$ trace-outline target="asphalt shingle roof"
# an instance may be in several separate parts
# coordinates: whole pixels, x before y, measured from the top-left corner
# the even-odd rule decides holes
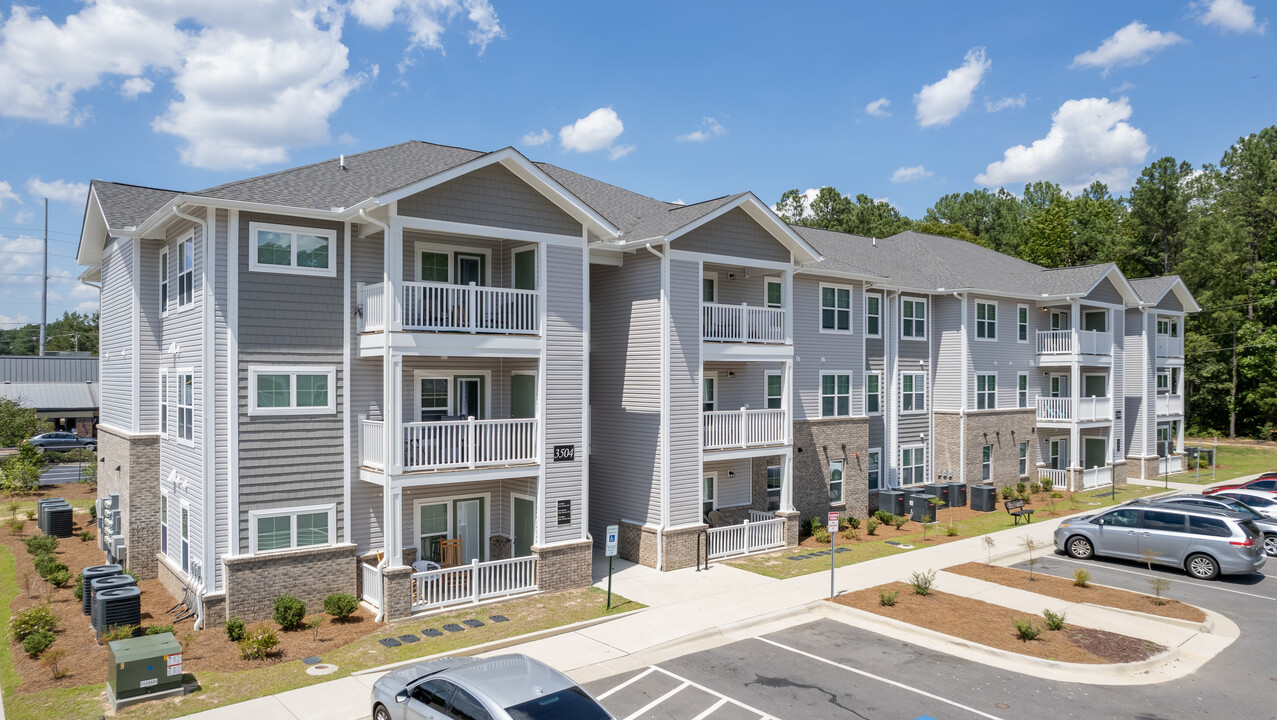
[[[1129,281],[1142,302],[1157,303],[1173,286],[1180,279],[1178,275],[1163,276],[1133,279]]]
[[[175,191],[97,180],[93,180],[92,187],[97,195],[109,227],[113,228],[136,227],[180,193]]]

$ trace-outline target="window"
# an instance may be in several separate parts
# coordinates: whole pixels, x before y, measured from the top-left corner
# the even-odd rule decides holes
[[[169,406],[168,389],[168,371],[165,367],[159,370],[159,398],[158,419],[159,429],[161,436],[167,436],[168,432],[168,410]]]
[[[1164,394],[1169,393],[1170,387],[1170,376],[1169,372],[1164,372],[1158,371],[1156,378],[1156,392],[1159,394]]]
[[[702,408],[703,412],[712,412],[715,410],[716,390],[716,377],[712,376],[703,377],[703,387]]]
[[[909,373],[901,375],[902,399],[901,407],[903,412],[922,412],[926,410],[925,374],[920,374]]]
[[[1017,338],[1018,342],[1028,342],[1028,326],[1029,308],[1025,305],[1017,305]]]
[[[250,512],[250,545],[252,553],[267,552],[331,544],[335,535],[335,505]]]
[[[451,405],[449,392],[450,382],[448,378],[436,377],[421,377],[417,379],[419,387],[419,420],[424,422],[441,420],[443,417],[451,414]]]
[[[161,553],[168,556],[168,497],[167,493],[161,493],[160,519],[161,541]]]
[[[426,282],[442,283],[447,284],[450,280],[450,254],[446,252],[433,252],[425,251],[420,254],[421,262],[421,281]]]
[[[178,418],[178,439],[189,441],[193,440],[193,372],[187,371],[178,373],[178,396],[177,400]]]
[[[1028,377],[1027,373],[1020,372],[1017,378],[1017,406],[1021,408],[1028,408]]]
[[[287,415],[335,413],[335,367],[313,366],[258,366],[249,368],[250,388],[250,402],[249,415]]]
[[[766,375],[766,407],[769,409],[781,409],[783,406],[783,381],[781,373],[773,371],[769,371]]]
[[[996,374],[976,374],[976,393],[977,409],[996,409],[997,405],[996,398]]]
[[[178,242],[178,265],[178,303],[179,309],[193,303],[193,278],[194,250],[193,233],[188,237],[192,238]]]
[[[1191,534],[1217,537],[1231,537],[1232,531],[1224,520],[1214,518],[1210,518],[1195,516],[1188,516],[1189,526],[1189,531]]]
[[[181,522],[181,566],[183,573],[189,573],[189,509],[184,502],[180,510]]]
[[[1153,530],[1177,532],[1184,532],[1186,516],[1176,512],[1153,510],[1145,510],[1143,515],[1142,528],[1146,530]]]
[[[993,303],[976,302],[976,338],[980,339],[995,340],[997,335],[996,330],[996,316],[997,306]]]
[[[769,512],[779,510],[781,497],[782,475],[782,470],[781,466],[768,466],[766,469],[766,492]]]
[[[1019,474],[1023,476],[1028,474],[1028,442],[1021,442],[1019,445]]]
[[[880,460],[881,452],[879,449],[870,449],[867,454],[867,471],[868,489],[873,490],[880,489],[881,485],[881,464]]]
[[[703,477],[702,505],[703,515],[707,515],[716,508],[716,474],[710,474]]]
[[[448,537],[450,523],[448,503],[421,504],[418,508],[418,537],[417,548],[419,559],[437,562],[441,562],[440,542]]]
[[[879,414],[881,411],[881,374],[877,372],[870,372],[865,374],[865,408],[866,414],[871,415]]]
[[[1107,384],[1107,375],[1099,374],[1086,374],[1083,379],[1083,397],[1108,397]]]
[[[821,373],[821,409],[822,417],[842,417],[850,415],[850,375],[844,374],[833,374]]]
[[[159,260],[159,301],[161,316],[166,315],[168,310],[168,293],[169,281],[168,250],[166,248],[160,251]]]
[[[821,292],[821,330],[827,332],[850,332],[851,296],[851,288],[839,286],[822,285],[820,286]]]
[[[865,298],[866,308],[866,329],[865,334],[869,337],[881,337],[881,294],[866,294]]]
[[[925,446],[920,446],[901,447],[900,481],[902,485],[917,485],[925,482]]]
[[[783,285],[781,280],[768,278],[765,282],[765,303],[767,308],[783,308]]]
[[[336,277],[336,271],[331,252],[336,241],[336,233],[332,230],[277,225],[252,222],[250,226],[250,270],[256,271]]]
[[[984,445],[982,448],[982,481],[986,483],[991,480],[991,469],[993,445]]]
[[[901,337],[921,340],[926,338],[926,301],[919,299],[902,299],[902,316]]]
[[[717,276],[713,274],[706,274],[702,280],[702,302],[711,303],[717,302]]]
[[[458,720],[490,720],[491,716],[483,706],[476,698],[461,687],[456,687],[451,700],[448,717]]]
[[[829,495],[830,503],[837,504],[843,502],[843,486],[844,464],[844,460],[832,460],[830,464],[829,487]]]

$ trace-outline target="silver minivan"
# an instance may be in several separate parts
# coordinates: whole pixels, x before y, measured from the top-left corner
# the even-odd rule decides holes
[[[1249,516],[1239,513],[1202,508],[1138,504],[1127,504],[1098,514],[1065,519],[1054,532],[1055,548],[1082,560],[1098,555],[1181,567],[1194,577],[1210,580],[1222,574],[1244,574],[1260,571],[1267,559],[1262,548],[1262,534]]]

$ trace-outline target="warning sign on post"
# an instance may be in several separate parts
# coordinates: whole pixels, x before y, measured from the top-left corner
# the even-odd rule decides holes
[[[828,530],[831,535],[837,533],[840,520],[840,516],[838,512],[829,512],[828,515],[827,524]]]

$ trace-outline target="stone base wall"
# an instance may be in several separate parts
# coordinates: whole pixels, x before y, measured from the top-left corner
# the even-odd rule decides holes
[[[384,608],[384,620],[389,621],[405,618],[411,615],[412,592],[411,583],[411,577],[414,571],[410,566],[384,569],[382,600]]]
[[[119,494],[121,503],[121,531],[125,538],[126,551],[125,564],[142,579],[156,579],[159,570],[155,559],[159,548],[160,482],[159,435],[128,435],[101,425],[98,434],[98,498],[105,498],[112,494]]]
[[[618,556],[628,561],[651,567],[656,567],[657,552],[656,547],[656,534],[655,529],[647,526],[621,521],[619,525],[618,548]]]
[[[623,558],[656,569],[658,560],[657,541],[657,530],[653,527],[623,522],[619,524],[618,555]],[[663,539],[663,570],[672,570],[696,566],[698,542],[703,543],[699,535],[709,527],[702,524],[665,531]],[[705,549],[701,543],[700,550],[700,558],[704,563]]]
[[[242,557],[224,557],[226,584],[226,611],[229,617],[237,617],[248,622],[266,619],[272,616],[274,597],[290,593],[305,602],[310,613],[322,609],[322,601],[328,594],[340,592],[356,595],[358,571],[354,544],[340,544],[332,546]]]
[[[593,543],[590,539],[544,547],[533,546],[532,551],[537,557],[537,587],[540,592],[552,592],[590,586],[592,582],[592,563]]]
[[[1148,480],[1156,479],[1160,474],[1159,458],[1155,457],[1144,458],[1132,456],[1126,457],[1128,469],[1127,471],[1128,477],[1138,478]]]
[[[709,525],[701,524],[663,532],[663,565],[662,570],[674,570],[696,566],[697,560],[697,551],[701,533],[707,529]],[[701,562],[705,561],[705,549],[702,543],[700,550]]]
[[[1128,479],[1127,475],[1128,471],[1128,464],[1124,461],[1119,461],[1113,465],[1113,479],[1115,485],[1126,485]]]
[[[794,507],[803,519],[815,516],[824,517],[828,511],[837,510],[843,515],[868,515],[869,496],[867,475],[868,417],[800,421],[794,423],[793,492]],[[830,503],[829,476],[830,460],[844,460],[843,499],[841,503]]]
[[[488,559],[493,560],[506,559],[512,557],[513,547],[511,538],[499,535],[491,535],[489,538]]]
[[[203,599],[204,619],[203,629],[218,631],[223,630],[225,622],[228,618],[226,614],[226,593],[221,593],[205,594]]]
[[[1034,408],[1019,408],[1008,410],[986,411],[969,411],[966,416],[965,435],[962,431],[962,418],[955,412],[934,412],[935,439],[934,462],[928,481],[933,483],[941,473],[952,472],[952,481],[956,482],[964,479],[969,486],[982,483],[982,449],[986,444],[993,447],[990,482],[999,488],[1023,481],[1035,481],[1038,458],[1035,429],[1036,417]],[[1019,445],[1023,442],[1028,443],[1025,476],[1019,473]],[[965,458],[962,453],[962,445],[965,441]]]
[[[784,518],[786,521],[785,529],[786,533],[786,547],[797,547],[800,540],[800,514],[796,512],[786,512],[783,511],[775,513],[780,517]]]

